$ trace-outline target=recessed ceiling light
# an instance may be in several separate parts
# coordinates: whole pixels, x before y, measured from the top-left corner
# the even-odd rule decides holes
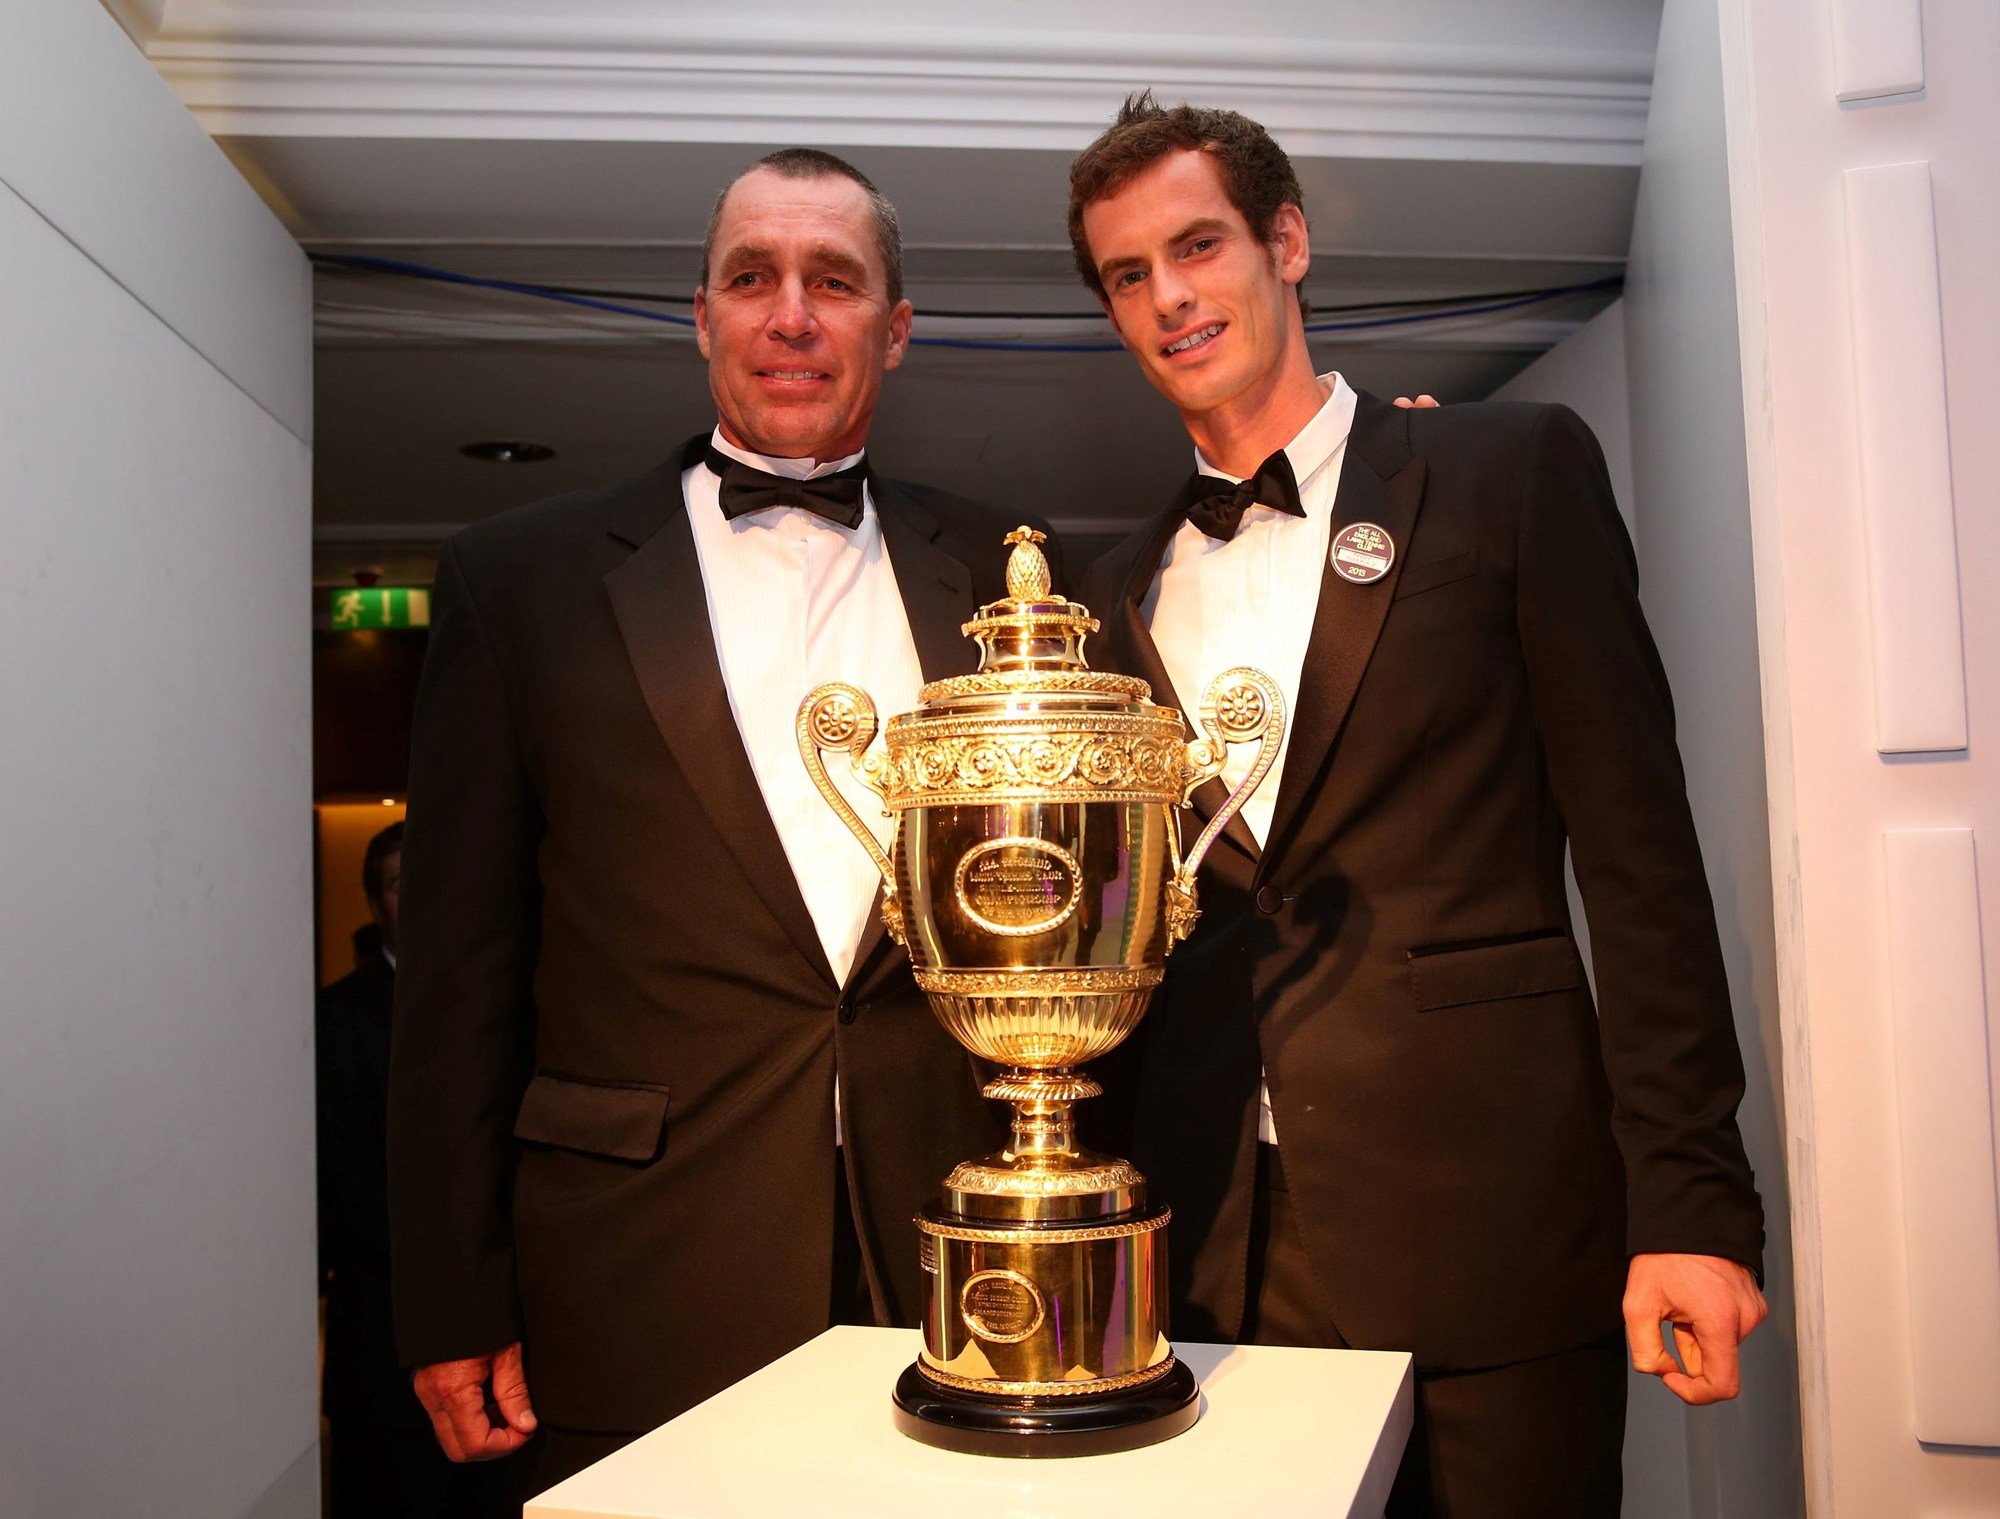
[[[548,446],[532,442],[504,440],[479,442],[463,445],[459,452],[469,457],[487,462],[508,463],[538,463],[555,457],[555,450]]]

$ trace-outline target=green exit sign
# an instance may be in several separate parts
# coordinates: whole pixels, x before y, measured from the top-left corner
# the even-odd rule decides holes
[[[353,587],[333,590],[329,597],[330,627],[338,631],[428,627],[430,620],[430,591],[420,587]]]

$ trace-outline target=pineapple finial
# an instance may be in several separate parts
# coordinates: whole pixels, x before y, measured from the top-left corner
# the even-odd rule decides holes
[[[1005,542],[1014,546],[1006,569],[1006,581],[1009,597],[1019,602],[1040,602],[1048,599],[1051,586],[1051,577],[1045,557],[1037,545],[1045,540],[1046,534],[1023,525],[1006,535]]]

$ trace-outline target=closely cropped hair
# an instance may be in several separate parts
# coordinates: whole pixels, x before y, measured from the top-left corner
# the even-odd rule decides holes
[[[1115,194],[1140,173],[1171,153],[1188,149],[1205,153],[1214,159],[1230,201],[1260,241],[1270,242],[1278,209],[1288,203],[1304,211],[1303,194],[1291,160],[1260,124],[1234,111],[1183,106],[1160,107],[1149,90],[1126,98],[1115,122],[1073,161],[1070,171],[1068,229],[1077,268],[1085,284],[1102,299],[1106,294],[1086,239],[1083,216],[1086,206]],[[1310,311],[1302,284],[1296,288],[1302,314]]]
[[[372,837],[365,851],[362,870],[364,891],[371,900],[381,897],[385,867],[388,857],[401,853],[403,845],[404,823],[399,821],[384,828]]]
[[[839,156],[813,148],[795,147],[774,151],[745,168],[722,189],[711,211],[702,248],[700,285],[707,287],[712,252],[726,198],[738,181],[759,170],[770,170],[785,178],[805,180],[833,177],[848,179],[866,191],[879,252],[885,269],[887,298],[892,307],[903,299],[903,255],[899,216],[891,202],[866,175]]]

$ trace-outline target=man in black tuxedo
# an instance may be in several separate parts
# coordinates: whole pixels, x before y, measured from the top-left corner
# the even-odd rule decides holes
[[[1761,1210],[1733,1117],[1744,1084],[1715,926],[1675,745],[1669,690],[1637,600],[1635,564],[1594,438],[1567,408],[1493,405],[1402,411],[1313,371],[1302,321],[1309,245],[1296,174],[1263,129],[1231,112],[1160,108],[1143,96],[1072,166],[1071,231],[1080,267],[1148,379],[1177,407],[1197,448],[1197,472],[1172,505],[1094,568],[1084,598],[1105,622],[1113,663],[1176,704],[1229,664],[1263,666],[1286,692],[1292,721],[1278,767],[1210,855],[1199,928],[1177,954],[1131,1053],[1133,1155],[1174,1209],[1176,1331],[1189,1337],[1412,1350],[1418,1367],[1418,1420],[1391,1514],[1616,1516],[1624,1404],[1622,1318],[1634,1362],[1693,1404],[1736,1395],[1738,1341],[1760,1322]],[[1596,1007],[1571,932],[1562,870],[1567,840],[1589,916]],[[1674,1321],[1685,1371],[1662,1348],[1661,1321]],[[1225,785],[1209,782],[1195,808],[1212,816]]]
[[[797,753],[793,714],[810,687],[838,675],[870,688],[886,714],[915,705],[919,684],[971,668],[960,623],[1001,591],[1003,520],[987,508],[868,473],[862,450],[884,373],[901,362],[910,329],[894,210],[856,169],[827,154],[793,149],[761,161],[727,188],[712,219],[695,311],[719,424],[638,480],[550,500],[470,527],[444,546],[413,744],[391,1144],[399,1342],[445,1451],[462,1460],[502,1454],[542,1431],[534,1483],[546,1486],[839,1322],[915,1323],[921,1304],[914,1212],[957,1159],[993,1146],[1001,1133],[967,1055],[940,1029],[876,917],[873,866],[813,788]]]

